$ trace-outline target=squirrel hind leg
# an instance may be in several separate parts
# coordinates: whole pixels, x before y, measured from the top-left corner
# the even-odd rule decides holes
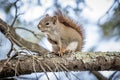
[[[76,41],[71,42],[67,47],[66,50],[75,51],[76,51],[76,50],[78,46],[78,42]]]
[[[59,56],[63,56],[63,54],[73,52],[71,51],[76,51],[78,46],[78,42],[76,41],[71,42],[64,50],[64,48],[60,48],[60,51],[58,52]]]

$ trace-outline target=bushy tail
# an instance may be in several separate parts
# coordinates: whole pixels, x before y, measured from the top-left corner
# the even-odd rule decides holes
[[[59,22],[63,24],[68,27],[70,27],[74,29],[79,33],[82,38],[84,40],[84,33],[83,35],[84,31],[83,28],[80,23],[79,25],[78,23],[74,21],[70,18],[65,15],[59,10],[55,12],[55,15],[59,16],[58,17]],[[84,41],[83,41],[83,42],[84,42]]]

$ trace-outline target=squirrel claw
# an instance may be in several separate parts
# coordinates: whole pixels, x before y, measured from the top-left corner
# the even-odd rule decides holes
[[[59,53],[58,51],[59,56],[63,56],[63,54],[67,53],[71,53],[73,51],[71,50],[60,49]]]
[[[63,54],[64,54],[66,50],[62,48],[61,48],[59,52],[58,51],[59,56],[63,56]]]

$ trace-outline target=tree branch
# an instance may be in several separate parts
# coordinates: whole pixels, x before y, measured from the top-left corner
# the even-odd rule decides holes
[[[52,54],[47,54],[44,56],[35,56],[37,55],[29,56],[27,55],[23,57],[17,56],[17,57],[10,60],[6,63],[6,60],[4,60],[0,61],[0,75],[1,79],[3,77],[14,76],[15,74],[15,72],[17,72],[16,76],[23,74],[29,74],[35,72],[47,72],[45,71],[49,72],[53,71],[55,72],[59,70],[60,71],[71,71],[88,70],[98,70],[96,71],[101,70],[120,70],[120,52],[102,52],[86,53],[77,52],[69,54],[68,54],[61,57],[56,56]],[[7,65],[2,65],[4,64],[7,63],[5,64]],[[47,64],[48,66],[45,65]],[[16,66],[17,64],[17,68]],[[52,56],[49,56],[50,55]]]
[[[49,51],[39,45],[38,44],[27,41],[26,40],[22,38],[16,33],[14,28],[8,25],[2,20],[0,18],[0,31],[4,34],[5,34],[6,37],[8,38],[8,37],[16,44],[22,48],[28,49],[28,50],[42,54],[47,53],[49,53]]]
[[[120,70],[120,65],[119,61],[120,53],[96,53],[98,54],[94,53],[90,54],[85,53],[77,54],[78,53],[70,55],[64,56],[62,57],[64,58],[58,57],[59,56],[49,58],[49,57],[45,57],[45,55],[47,56],[47,54],[46,54],[42,57],[43,56],[28,56],[28,55],[21,58],[17,57],[18,58],[14,58],[14,57],[8,60],[6,60],[0,61],[0,78],[5,77],[9,77],[24,74],[28,74],[34,72],[45,72],[45,73],[47,77],[47,71],[52,71],[54,75],[54,71],[65,71],[70,72],[68,71],[89,70]],[[25,40],[15,33],[15,28],[11,27],[5,23],[5,22],[0,19],[0,31],[5,34],[5,36],[12,42],[12,46],[14,42],[15,43],[19,46],[23,48],[28,49],[35,52],[39,53],[48,53],[49,51],[39,46],[39,45]],[[101,79],[108,80],[103,76],[102,75],[98,76],[99,74],[95,72],[96,73],[92,72],[98,79]],[[57,76],[56,77],[57,79]],[[49,80],[49,77],[48,78]]]
[[[40,36],[33,31],[26,28],[20,27],[16,27],[13,29],[17,30],[15,29],[20,29],[25,30],[31,33],[38,39],[40,38],[37,36]]]
[[[15,8],[15,17],[11,25],[12,28],[16,20],[19,15],[17,14],[18,12],[17,2],[20,0],[16,0],[13,4]]]
[[[98,72],[96,71],[91,71],[97,78],[99,80],[108,80],[108,79]]]

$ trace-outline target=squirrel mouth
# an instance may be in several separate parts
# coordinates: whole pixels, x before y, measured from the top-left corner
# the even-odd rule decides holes
[[[47,32],[47,30],[41,30],[41,32]]]

